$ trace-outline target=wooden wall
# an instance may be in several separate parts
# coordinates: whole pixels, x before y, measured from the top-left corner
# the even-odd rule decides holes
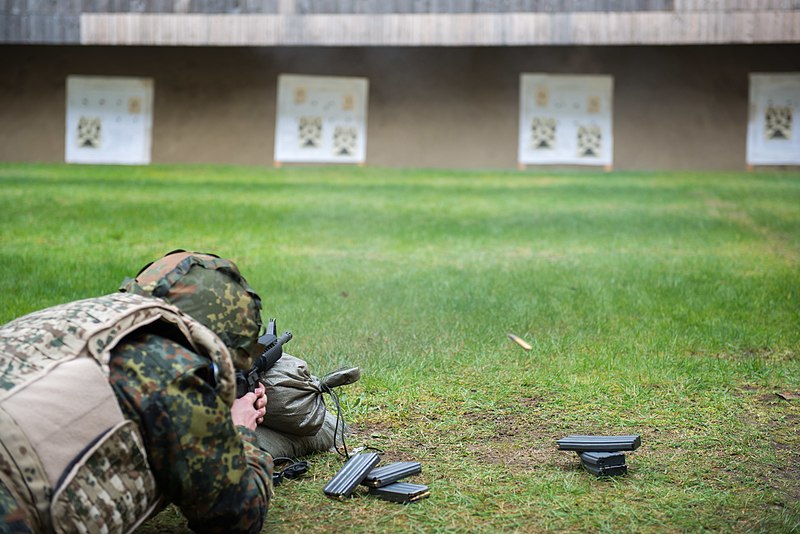
[[[124,45],[257,46],[303,45],[320,46],[484,46],[563,45],[575,44],[598,45],[766,43],[800,43],[800,0],[205,0],[0,0],[0,43]]]
[[[275,14],[282,13],[305,14],[411,14],[437,13],[441,14],[474,13],[577,12],[692,11],[724,12],[729,11],[760,11],[800,9],[800,1],[796,0],[0,0],[0,11],[17,15],[24,14],[136,13],[162,13],[241,14],[258,13]]]

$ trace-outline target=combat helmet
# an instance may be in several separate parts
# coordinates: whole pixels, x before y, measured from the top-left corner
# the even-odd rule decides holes
[[[135,277],[124,279],[119,291],[160,298],[174,305],[213,331],[229,349],[235,368],[248,371],[259,348],[257,341],[262,326],[261,313],[261,299],[250,287],[233,262],[212,254],[174,250],[162,258],[143,267]]]

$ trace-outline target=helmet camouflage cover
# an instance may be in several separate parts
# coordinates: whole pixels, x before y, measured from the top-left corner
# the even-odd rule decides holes
[[[172,252],[143,268],[134,279],[126,279],[120,287],[120,291],[161,298],[177,307],[213,331],[229,349],[235,367],[244,370],[250,369],[257,347],[257,341],[261,328],[261,299],[250,287],[233,262],[213,255],[179,250]]]

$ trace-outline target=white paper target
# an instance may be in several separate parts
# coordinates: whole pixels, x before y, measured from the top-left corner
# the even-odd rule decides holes
[[[150,163],[152,119],[153,83],[152,79],[105,77],[71,76],[67,78],[67,99],[65,153],[65,161],[72,163],[117,164],[145,164]]]
[[[329,162],[360,163],[365,161],[366,149],[368,80],[364,78],[287,75],[279,75],[278,86],[274,159],[278,162]]]
[[[781,74],[750,74],[750,108],[747,138],[747,163],[751,165],[800,165],[800,127],[798,113],[800,109],[800,73],[783,73]]]
[[[518,159],[521,164],[550,164],[611,165],[613,161],[612,104],[613,82],[612,76],[577,75],[522,74],[520,80],[520,113]]]

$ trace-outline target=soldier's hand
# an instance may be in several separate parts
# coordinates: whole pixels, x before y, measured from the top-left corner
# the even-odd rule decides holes
[[[245,426],[251,430],[255,430],[256,426],[262,422],[266,411],[267,400],[264,386],[260,383],[254,392],[249,392],[240,398],[235,400],[231,408],[231,416],[234,424]]]

